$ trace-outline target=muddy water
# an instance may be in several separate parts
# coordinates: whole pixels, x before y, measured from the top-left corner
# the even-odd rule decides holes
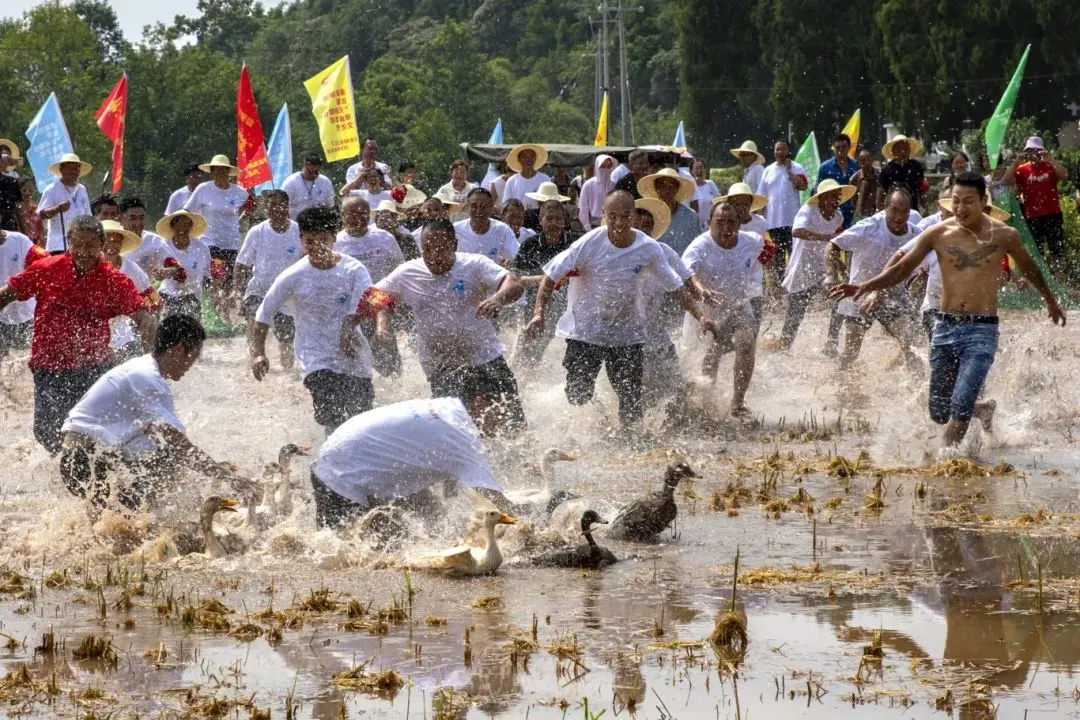
[[[925,387],[891,363],[896,353],[890,342],[871,331],[859,370],[865,402],[845,409],[839,405],[832,365],[818,354],[819,318],[812,318],[789,356],[764,348],[778,328],[766,328],[749,402],[765,422],[741,426],[712,420],[727,403],[730,360],[721,368],[719,391],[700,391],[693,413],[709,421],[671,433],[652,415],[650,445],[630,449],[610,438],[616,402],[603,383],[598,404],[570,410],[562,397],[556,346],[538,378],[521,378],[532,433],[519,444],[489,448],[498,474],[510,488],[535,484],[534,457],[552,443],[572,449],[580,460],[559,465],[555,484],[586,496],[603,513],[657,485],[672,451],[682,452],[705,477],[680,490],[678,527],[655,545],[626,545],[597,537],[623,560],[607,571],[589,572],[532,569],[520,552],[520,530],[502,539],[507,562],[497,577],[463,580],[402,571],[402,561],[456,541],[466,508],[453,506],[444,525],[417,527],[422,538],[391,554],[376,553],[355,538],[314,531],[305,463],[294,467],[294,514],[254,539],[254,548],[242,557],[160,564],[112,554],[118,544],[153,540],[144,518],[89,523],[85,511],[58,486],[55,465],[29,439],[30,383],[20,359],[3,362],[0,407],[0,565],[24,578],[21,588],[0,576],[0,675],[28,667],[30,685],[0,680],[0,716],[249,716],[253,707],[285,718],[288,704],[297,717],[577,717],[633,711],[643,717],[931,717],[950,711],[959,717],[1071,716],[1080,712],[1076,691],[1078,580],[1075,562],[1080,526],[1074,482],[1080,471],[1072,435],[1077,429],[1075,362],[1080,342],[1032,315],[1008,317],[988,394],[1000,402],[996,433],[973,442],[986,468],[1007,461],[1016,471],[992,477],[943,477],[927,475],[938,433],[925,419]],[[284,442],[319,443],[306,392],[292,375],[277,371],[261,385],[247,376],[240,339],[208,344],[202,362],[175,388],[180,414],[197,444],[257,475]],[[735,548],[741,564],[737,603],[748,619],[749,647],[741,662],[718,656],[705,640],[730,599]],[[185,611],[213,598],[224,604],[230,632],[245,624],[281,628],[281,638],[242,638],[185,621]],[[331,678],[364,662],[370,674],[393,668],[405,684],[380,696],[341,687]],[[193,480],[168,508],[173,516],[189,517],[210,489]],[[424,385],[412,376],[399,383],[375,382],[380,403],[421,394]],[[76,659],[75,651],[88,635],[109,639],[114,654],[105,659]],[[830,456],[855,458],[867,454],[851,478],[828,474]],[[305,610],[299,606],[321,589],[333,604]],[[737,507],[723,507],[732,485],[746,488]],[[52,652],[34,650],[51,629],[58,647]],[[346,610],[351,598],[365,610],[350,626]],[[813,513],[791,499],[801,489],[812,498]],[[764,510],[758,491],[789,504]],[[268,607],[285,616],[257,619]],[[869,495],[885,506],[867,510]]]

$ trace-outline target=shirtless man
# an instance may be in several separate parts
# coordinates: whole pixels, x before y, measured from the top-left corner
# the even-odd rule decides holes
[[[1056,324],[1065,325],[1065,315],[1025,248],[1019,234],[1012,228],[987,216],[984,211],[985,180],[975,173],[965,172],[956,177],[951,188],[953,218],[929,228],[919,236],[913,249],[898,262],[863,284],[839,284],[830,291],[833,297],[859,297],[904,282],[931,251],[936,253],[941,273],[943,288],[939,315],[934,330],[930,353],[931,374],[930,379],[929,410],[934,423],[947,424],[943,440],[945,448],[957,448],[965,435],[972,417],[977,417],[987,431],[991,431],[994,401],[976,402],[992,363],[998,340],[997,296],[999,269],[1003,255],[1011,256],[1022,273],[1044,298],[1050,318]]]

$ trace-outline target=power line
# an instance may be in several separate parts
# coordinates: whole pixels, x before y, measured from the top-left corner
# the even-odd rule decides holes
[[[879,82],[871,83],[844,83],[840,82],[831,84],[809,85],[799,84],[797,89],[834,89],[839,86],[861,88],[897,88],[948,85],[964,85],[986,83],[1005,84],[1008,79],[1001,76],[994,77],[948,80],[941,80],[883,83]],[[694,84],[695,88],[728,92],[765,91],[772,91],[774,86],[752,86],[730,87]],[[1041,80],[1080,77],[1080,72],[1067,72],[1065,73],[1050,73],[1025,75],[1022,81]],[[679,89],[680,85],[657,85],[665,89]]]

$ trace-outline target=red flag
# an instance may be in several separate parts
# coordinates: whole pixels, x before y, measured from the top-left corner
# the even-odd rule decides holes
[[[272,180],[272,172],[267,160],[264,137],[246,65],[242,67],[237,96],[237,164],[241,171],[237,181],[240,186],[249,189]]]
[[[97,111],[94,117],[100,129],[113,143],[112,161],[113,193],[118,193],[121,187],[123,175],[122,171],[123,161],[123,139],[126,115],[127,97],[127,80],[125,72]]]

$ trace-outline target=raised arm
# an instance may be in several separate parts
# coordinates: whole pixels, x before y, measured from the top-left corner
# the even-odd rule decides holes
[[[936,237],[939,233],[932,228],[920,235],[911,251],[890,267],[888,266],[877,276],[861,284],[840,284],[833,287],[829,294],[833,297],[860,297],[872,292],[894,286],[902,282],[916,270],[928,254],[934,250]]]

